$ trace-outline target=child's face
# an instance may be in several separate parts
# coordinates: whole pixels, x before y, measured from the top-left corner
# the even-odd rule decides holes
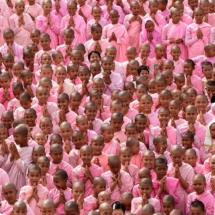
[[[35,121],[37,117],[35,114],[30,112],[31,113],[26,113],[24,114],[24,118],[29,127],[31,127],[35,126]]]
[[[95,76],[101,72],[101,67],[99,66],[91,66],[90,69],[91,74],[94,76]]]
[[[212,79],[212,67],[209,65],[206,65],[202,66],[202,71],[206,78],[208,80]]]
[[[105,191],[106,187],[106,183],[100,183],[95,186],[94,187],[94,192],[98,194],[103,191]]]
[[[126,56],[128,60],[129,61],[134,60],[137,54],[134,50],[126,50]]]
[[[184,65],[184,72],[186,76],[191,76],[194,69],[190,63],[185,62]]]
[[[130,71],[131,75],[136,76],[134,77],[138,76],[138,71],[137,73],[138,66],[136,65],[129,64]]]
[[[146,30],[149,32],[153,32],[154,30],[155,25],[154,24],[152,21],[147,21],[145,25]]]
[[[161,152],[160,151],[162,147],[163,151],[166,151],[167,147],[167,141],[165,140],[160,140],[155,147],[157,152]]]
[[[98,54],[94,53],[90,56],[90,63],[96,62],[100,62],[100,59]]]
[[[48,95],[49,97],[47,89],[41,89],[37,91],[36,96],[38,100],[40,105],[46,104],[48,99]]]
[[[61,163],[61,162],[63,158],[63,149],[59,149],[61,150],[57,149],[57,150],[55,149],[51,151],[50,152],[50,156],[52,157],[53,161],[54,164],[58,164]]]
[[[88,165],[92,164],[91,163],[91,159],[92,161],[93,156],[92,152],[89,150],[83,150],[82,152],[81,150],[80,156],[83,162],[83,166]]]
[[[156,14],[159,8],[158,7],[158,3],[152,3],[149,7],[151,15],[152,14]]]
[[[22,80],[24,84],[25,85],[29,85],[29,87],[32,83],[32,75],[30,74],[25,75],[23,78],[22,76]]]
[[[114,132],[120,131],[123,123],[123,120],[120,118],[113,118],[115,119],[111,119],[110,123],[113,127],[114,128]]]
[[[191,97],[186,97],[186,99],[185,97],[181,103],[183,110],[184,108],[184,111],[187,106],[192,104],[192,102]]]
[[[42,6],[43,9],[45,14],[50,14],[52,10],[52,3],[44,3]]]
[[[205,189],[206,185],[203,179],[201,178],[195,177],[193,180],[193,188],[196,193],[199,194],[203,193]]]
[[[134,144],[130,147],[132,154],[133,155],[138,154],[140,151],[140,146],[139,142]]]
[[[169,215],[172,210],[174,209],[174,205],[170,202],[166,201],[162,201],[162,211],[167,215]]]
[[[51,57],[48,55],[43,55],[41,59],[41,63],[42,65],[45,64],[51,64],[52,62]],[[48,71],[51,71],[52,74],[52,70],[50,69],[42,68],[41,73],[44,71],[45,72],[46,69],[47,70],[48,70],[47,72],[46,70],[46,73],[48,73]],[[53,76],[47,76],[49,75],[45,76],[45,73],[44,75],[44,77],[48,77],[50,78]]]
[[[197,112],[196,111],[192,109],[189,109],[185,111],[185,117],[188,122],[189,123],[193,123],[193,125],[196,121],[197,117]]]
[[[60,53],[58,53],[53,59],[53,60],[55,63],[57,65],[63,62],[64,59],[62,54]]]
[[[72,193],[74,197],[74,198],[76,201],[81,194],[83,196],[85,192],[84,188],[81,186],[76,185],[72,187]]]
[[[31,186],[36,185],[38,185],[39,179],[40,181],[41,176],[40,172],[37,170],[31,170],[27,175],[29,179]]]
[[[95,119],[97,112],[97,107],[93,106],[88,106],[86,110],[85,108],[85,113],[88,119],[89,120],[93,120],[91,121],[95,120]]]
[[[71,138],[71,136],[72,132],[71,127],[67,126],[61,126],[60,130],[60,134],[64,140],[70,140]]]
[[[215,139],[215,123],[213,123],[210,127],[210,132],[213,139]]]
[[[102,29],[101,28],[97,28],[92,31],[91,32],[93,39],[94,40],[100,40],[102,35]]]
[[[32,53],[28,53],[30,54],[26,54],[23,58],[25,61],[28,66],[29,64],[34,62],[34,54]]]
[[[78,75],[82,82],[85,81],[88,83],[89,81],[90,73],[87,71],[82,70],[84,71],[80,71],[79,70]]]
[[[9,186],[5,187],[7,188],[2,189],[2,193],[4,197],[8,202],[8,203],[12,205],[16,202],[17,198],[16,199],[17,192],[18,191]]]
[[[136,4],[132,5],[130,9],[133,15],[138,15],[140,10],[140,5],[139,4]]]
[[[46,206],[41,205],[41,215],[54,215],[55,213],[55,208],[52,207],[48,205]]]
[[[25,6],[23,2],[19,2],[21,3],[16,3],[16,4],[15,8],[18,15],[22,14],[24,12]]]
[[[79,106],[81,102],[81,97],[79,96],[72,96],[70,99],[70,103],[72,107],[79,107]]]
[[[185,149],[193,148],[192,147],[192,145],[194,141],[195,140],[191,138],[187,135],[182,135],[182,144]]]
[[[41,122],[40,123],[40,128],[45,136],[46,135],[53,133],[52,132],[53,126],[51,122],[47,120],[48,121],[44,120]]]
[[[73,67],[69,69],[68,74],[71,80],[76,79],[78,76],[78,67]]]
[[[214,95],[212,94],[215,94],[215,86],[208,86],[207,84],[206,89],[207,93],[210,98]]]
[[[154,163],[154,161],[155,159],[153,155],[144,155],[143,158],[143,163],[144,167],[148,168],[149,169],[153,169]]]
[[[15,63],[13,66],[13,70],[14,74],[16,77],[20,77],[20,75],[22,71],[23,70],[24,70],[23,66],[21,64]]]
[[[96,90],[100,91],[101,95],[103,93],[105,86],[103,82],[94,82],[93,85],[93,89]]]
[[[127,137],[127,138],[132,137],[136,137],[137,135],[137,130],[134,128],[126,128],[125,133]]]
[[[57,81],[59,83],[64,82],[64,81],[66,78],[67,74],[65,70],[63,69],[59,69],[58,67],[58,69],[55,75],[56,75]]]
[[[162,58],[163,57],[165,52],[163,47],[159,47],[155,49],[155,53],[157,58]]]
[[[194,104],[195,101],[196,95],[193,91],[189,90],[186,92],[190,95],[191,99],[191,104],[195,105]]]
[[[4,128],[0,128],[0,143],[4,143],[3,142],[7,137],[6,129]]]
[[[181,18],[180,12],[175,12],[171,15],[172,21],[174,24],[180,23],[179,22]]]
[[[120,152],[120,159],[123,165],[125,165],[127,162],[129,164],[131,159],[131,155],[130,151],[126,151],[124,152]]]
[[[111,71],[113,67],[113,60],[107,59],[103,59],[102,62],[101,67],[102,65],[103,70],[107,72],[111,72]]]
[[[44,161],[39,161],[41,162],[37,162],[37,165],[40,167],[41,171],[41,175],[45,176],[48,171],[50,166],[50,162]]]
[[[148,85],[148,89],[149,93],[152,93],[153,94],[157,92],[157,89],[155,81],[154,83],[149,83]]]
[[[46,156],[45,155],[44,151],[39,150],[37,151],[33,150],[32,155],[33,162],[36,163],[38,158],[42,156]]]
[[[141,99],[142,95],[147,94],[147,92],[145,88],[141,88],[139,86],[136,90],[136,95],[139,101]]]
[[[102,13],[100,8],[94,8],[92,11],[92,16],[93,16],[95,20],[100,20],[101,16]]]
[[[66,33],[65,32],[64,37],[65,44],[70,45],[74,39],[74,34],[72,33]]]
[[[151,197],[152,187],[150,184],[139,184],[139,188],[141,195],[141,196],[146,195],[147,198],[149,199]]]
[[[145,172],[146,171],[139,170],[138,175],[138,177],[139,181],[144,178],[151,178],[151,175]]]
[[[14,41],[14,35],[10,33],[8,34],[4,34],[4,39],[6,44],[8,45],[12,45]]]
[[[135,88],[130,84],[125,84],[124,89],[129,92],[130,92],[131,96],[132,96],[135,91]]]
[[[188,3],[189,5],[192,9],[193,11],[197,6],[198,8],[198,0],[189,0]]]
[[[199,113],[200,112],[202,111],[204,113],[205,112],[208,105],[208,100],[204,97],[206,96],[202,97],[204,96],[200,96],[196,97],[195,101],[195,105]]]
[[[9,78],[0,77],[0,87],[4,89],[8,89],[10,86],[10,82],[11,82],[10,78],[8,79]]]
[[[193,167],[195,167],[197,160],[197,156],[196,155],[192,153],[193,154],[189,153],[191,154],[186,154],[185,157],[185,162],[189,164]]]
[[[71,59],[72,63],[79,65],[80,65],[83,60],[83,57],[80,55],[72,54]]]
[[[160,180],[164,177],[165,177],[167,172],[167,168],[166,164],[157,164],[155,168],[154,169],[154,170],[156,173],[158,179]]]
[[[173,60],[177,61],[177,59],[178,61],[181,54],[180,49],[172,49],[171,52],[171,54],[173,58]]]
[[[102,94],[100,93],[96,93],[92,95],[90,99],[91,102],[93,102],[98,106],[100,106],[102,102]]]
[[[202,2],[201,1],[200,6],[204,11],[204,15],[207,15],[209,12],[209,2]]]
[[[91,145],[93,149],[93,152],[95,156],[101,155],[102,151],[104,147],[104,142],[100,140],[92,140]]]
[[[140,75],[140,77],[145,77],[148,81],[149,75],[149,74],[147,70],[141,70]]]
[[[74,16],[75,15],[77,10],[77,6],[74,4],[68,4],[67,9],[70,16]]]
[[[62,179],[60,176],[58,176],[54,175],[53,177],[53,181],[55,186],[58,190],[64,189],[68,186],[66,186],[67,180]]]
[[[180,153],[174,152],[175,153],[171,153],[171,158],[174,165],[176,165],[176,164],[180,166],[182,165],[183,157],[184,156]]]
[[[27,143],[27,136],[23,136],[22,134],[15,132],[13,134],[15,143],[18,145],[23,145],[23,143]]]
[[[18,206],[20,207],[14,207],[13,210],[12,214],[15,215],[26,215],[27,213],[27,211],[26,207]]]
[[[141,58],[147,58],[149,56],[150,52],[150,48],[148,47],[142,47],[140,50]]]
[[[165,78],[167,82],[167,85],[171,85],[173,82],[173,76],[171,74],[167,73],[163,73],[163,75]]]
[[[169,112],[165,110],[161,110],[160,112],[159,110],[158,118],[160,122],[161,125],[166,125],[167,126],[170,119],[170,117]]]
[[[9,70],[7,69],[12,69],[14,63],[14,59],[4,58],[3,59],[3,63],[6,69]]]
[[[64,209],[65,215],[78,215],[81,213],[73,208],[66,208]]]
[[[169,109],[171,117],[173,117],[173,118],[178,116],[179,110],[180,112],[180,107],[177,105],[173,103],[171,104],[169,104]]]
[[[117,163],[119,164],[111,165],[113,164],[108,164],[109,167],[111,172],[114,174],[118,174],[121,168],[121,163]]]
[[[39,145],[43,145],[44,146],[47,140],[46,139],[44,134],[37,134],[34,139],[36,143],[37,142]]]
[[[82,120],[77,123],[77,126],[81,132],[86,132],[88,128],[88,120],[86,119],[84,119]]]
[[[62,110],[62,109],[66,111],[68,110],[69,102],[70,101],[65,98],[61,96],[62,97],[58,97],[57,102],[58,108]]]
[[[30,37],[33,43],[38,44],[39,44],[40,40],[40,34],[37,32],[33,32],[35,33],[31,33]]]
[[[99,195],[98,199],[98,203],[99,205],[103,203],[109,203],[110,204],[111,203],[111,199],[110,194],[106,193],[105,194]]]
[[[142,112],[146,113],[150,113],[151,111],[152,106],[153,104],[151,100],[147,98],[141,98],[139,106]]]
[[[105,131],[101,132],[101,134],[103,137],[106,143],[110,142],[113,138],[114,136],[114,130],[111,126],[110,128],[106,128]]]
[[[166,85],[164,81],[156,81],[157,89],[158,94],[159,93],[166,88]]]
[[[131,209],[131,204],[132,198],[123,198],[125,199],[121,199],[122,204],[125,206],[125,210],[128,211],[132,210]],[[118,214],[118,213],[117,212],[117,214]]]
[[[159,96],[159,100],[161,105],[164,107],[168,108],[169,106],[169,104],[172,98],[168,95],[170,94],[163,94]]]
[[[51,43],[50,39],[46,37],[41,37],[40,35],[40,45],[41,45],[43,49],[49,49],[50,47],[50,43]]]
[[[191,205],[190,210],[190,215],[205,215],[205,211],[202,211],[201,207],[192,207]]]
[[[138,133],[139,132],[143,132],[145,130],[147,123],[147,119],[145,118],[141,119],[143,118],[139,118],[137,119],[136,119],[135,123],[136,125]]]
[[[215,171],[215,159],[211,157],[210,160],[209,164],[211,169],[211,171],[214,175]]]
[[[10,129],[12,125],[13,121],[13,118],[8,115],[3,115],[5,116],[2,116],[1,120],[3,125],[8,129]]]
[[[35,55],[38,51],[38,49],[37,45],[33,44],[29,44],[31,45],[28,45],[28,49],[32,51],[34,55],[35,57]]]
[[[18,88],[19,89],[13,89],[13,93],[15,98],[18,100],[19,100],[20,94],[24,92],[22,89]]]
[[[110,15],[110,19],[112,23],[113,24],[117,24],[119,19],[119,17],[118,13],[113,13],[111,14]]]

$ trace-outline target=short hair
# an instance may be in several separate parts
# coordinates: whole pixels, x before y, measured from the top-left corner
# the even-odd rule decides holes
[[[192,207],[196,208],[200,207],[202,211],[205,211],[205,207],[204,203],[198,200],[196,200],[192,202],[190,206],[190,209]]]

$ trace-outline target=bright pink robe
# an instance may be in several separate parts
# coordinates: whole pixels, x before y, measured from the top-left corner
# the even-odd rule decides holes
[[[81,10],[86,18],[87,18],[87,20],[93,19],[92,12],[92,7],[89,5],[85,3],[85,4],[80,7],[80,4],[78,7],[78,12],[81,8]]]

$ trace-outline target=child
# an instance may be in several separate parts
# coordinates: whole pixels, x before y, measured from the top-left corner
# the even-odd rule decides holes
[[[173,74],[179,73],[183,73],[183,71],[184,59],[183,61],[180,57],[181,55],[181,51],[180,46],[176,45],[173,45],[171,48],[170,55],[171,53],[171,57],[174,63],[174,67]]]
[[[158,101],[155,107],[157,113],[158,112],[159,112],[161,108],[167,108],[169,107],[169,103],[172,99],[172,96],[170,91],[166,89],[164,90],[162,90],[159,94],[159,96]]]
[[[195,174],[201,174],[205,172],[204,165],[199,164],[199,162],[197,162],[197,159],[201,159],[199,158],[201,157],[197,156],[197,153],[195,149],[189,148],[191,149],[187,149],[185,152],[185,159],[184,161],[192,166],[194,170]]]
[[[139,62],[136,60],[131,60],[128,64],[127,70],[126,73],[126,81],[129,81],[134,83],[135,85],[136,81],[136,80],[139,74],[138,74],[137,70],[139,67]]]
[[[149,17],[144,20],[145,22],[145,28],[142,28],[142,30],[140,34],[140,47],[142,43],[151,45],[150,46],[150,51],[149,56],[150,58],[154,58],[155,56],[154,48],[156,44],[162,43],[161,42],[161,34],[160,30],[156,24],[154,23],[153,19]]]
[[[190,87],[194,87],[196,89],[197,93],[198,94],[202,94],[202,82],[201,78],[200,78],[197,76],[193,74],[194,68],[195,70],[195,65],[194,61],[193,61],[189,59],[187,59],[186,61],[185,59],[184,66],[184,71],[186,78],[186,84],[190,86]]]
[[[190,165],[183,162],[183,150],[181,146],[176,145],[171,147],[170,156],[171,154],[172,163],[169,164],[167,172],[167,176],[172,177],[179,179],[178,195],[180,198],[179,202],[176,204],[176,208],[181,210],[184,212],[186,211],[186,207],[187,199],[188,194],[192,191],[191,184],[192,186],[192,181],[194,174],[195,174],[193,169]]]
[[[77,205],[78,203],[78,207],[80,210],[83,209],[83,202],[85,190],[85,184],[82,182],[78,181],[74,183],[72,187],[72,193],[74,198],[73,200]],[[67,205],[66,203],[65,207]]]
[[[118,155],[110,155],[108,158],[108,165],[110,169],[110,170],[102,174],[101,177],[103,177],[105,179],[106,183],[107,191],[111,193],[111,202],[120,201],[122,193],[126,192],[130,192],[132,188],[133,184],[131,176],[126,172],[123,170],[121,170],[121,164],[120,159]]]
[[[86,197],[92,194],[93,192],[92,184],[93,180],[94,177],[101,176],[102,172],[103,174],[103,169],[100,167],[96,165],[91,163],[92,157],[93,159],[93,150],[91,146],[84,145],[86,146],[82,146],[80,150],[80,156],[83,162],[83,163],[74,168],[72,172],[74,177],[74,181],[81,181],[86,184],[86,189],[85,194],[84,196]]]
[[[135,165],[131,163],[131,159],[132,153],[131,149],[127,147],[122,147],[120,150],[119,156],[121,161],[121,165],[122,163],[121,169],[125,171],[130,174],[130,175],[132,178],[133,183],[135,186],[138,182],[138,167]]]
[[[80,150],[83,145],[84,145],[84,141],[82,132],[78,130],[74,131],[73,131],[71,136],[73,144],[74,144],[75,148],[72,149],[69,153],[69,161],[70,165],[74,168],[82,163],[82,161],[80,157]]]
[[[71,110],[77,114],[82,114],[84,113],[84,109],[81,107],[80,106],[82,98],[83,97],[79,94],[81,93],[75,92],[73,92],[70,96],[70,104]]]
[[[131,46],[133,46],[137,49],[135,50],[139,50],[139,35],[141,31],[141,28],[143,20],[141,16],[139,16],[140,9],[140,5],[139,2],[131,2],[130,6],[131,14],[126,15],[124,20],[124,24],[128,31],[129,41],[129,45]]]
[[[2,73],[8,72],[10,74],[11,80],[12,78],[13,73],[12,75],[11,71],[12,70],[14,63],[14,55],[10,53],[5,53],[7,54],[3,55],[2,61],[4,66],[4,70],[3,68]]]
[[[49,213],[49,215],[54,215],[55,213],[55,205],[53,201],[49,199],[47,199],[43,201],[41,205],[41,215],[47,215],[45,214]]]
[[[185,119],[188,121],[185,123],[180,125],[177,129],[177,144],[181,145],[182,140],[181,137],[182,133],[189,130],[190,131],[195,135],[194,138],[194,143],[197,148],[200,149],[203,145],[205,134],[206,129],[205,128],[201,123],[197,121],[197,109],[196,107],[192,105],[188,105],[185,110]],[[191,114],[192,112],[192,116]]]
[[[39,183],[41,184],[49,190],[49,191],[54,188],[53,177],[52,175],[48,174],[48,172],[50,165],[50,161],[47,157],[43,156],[40,156],[37,160],[36,164],[40,167],[41,171],[41,177]]]
[[[15,184],[17,189],[19,190],[24,186],[26,185],[26,179],[25,177],[27,168],[30,164],[32,161],[32,148],[28,146],[28,130],[26,126],[22,124],[16,127],[13,132],[14,139],[15,143],[11,143],[9,147],[10,153],[7,161],[6,161],[4,169],[7,171],[11,182]],[[15,145],[19,145],[19,149],[17,146]]]
[[[155,56],[156,57],[152,58],[154,66],[154,71],[155,69],[154,74],[157,75],[159,73],[161,73],[163,69],[163,64],[166,59],[164,58],[165,50],[164,46],[161,44],[156,44],[155,47]]]
[[[42,2],[43,14],[37,17],[35,21],[36,21],[36,28],[42,33],[48,33],[52,39],[51,40],[51,46],[54,50],[57,47],[58,43],[58,39],[57,37],[60,31],[59,25],[59,21],[57,16],[52,13],[51,14],[52,8],[52,2],[49,0],[45,0]],[[42,47],[42,44],[41,45]]]
[[[153,187],[151,179],[145,178],[143,180],[142,178],[139,184],[139,188],[141,195],[141,197],[139,197],[133,198],[132,202],[131,203],[131,212],[135,214],[139,214],[141,211],[143,206],[147,204],[150,204],[155,207],[154,208],[156,212],[160,211],[160,207],[161,208],[159,200],[155,198],[151,198],[151,194],[153,189]]]
[[[111,196],[109,192],[107,191],[103,191],[99,193],[98,196],[97,203],[99,207],[102,203],[106,203],[110,204],[111,202]]]
[[[28,0],[28,3],[25,7],[25,13],[28,13],[33,21],[35,21],[36,17],[42,14],[42,7],[36,2],[34,1],[36,0]],[[31,34],[32,36],[32,31]]]
[[[23,84],[23,87],[25,90],[26,91],[30,94],[32,98],[35,96],[36,87],[32,82],[32,72],[29,70],[23,70],[21,73],[20,77]]]
[[[30,213],[29,208],[23,201],[18,201],[13,205],[13,209],[12,214],[14,215],[18,215],[20,214],[20,210],[23,215],[34,214],[33,210],[32,209]]]
[[[198,200],[196,200],[192,202],[189,209],[190,209],[190,214],[193,214],[197,212],[197,213],[202,214],[202,215],[206,213],[205,207],[204,203]]]
[[[203,73],[205,77],[202,78],[203,86],[203,92],[204,92],[207,90],[205,89],[208,81],[212,80],[212,76],[213,66],[211,62],[207,61],[205,62],[203,62],[202,65],[202,73]]]
[[[196,174],[193,179],[193,188],[195,192],[190,193],[187,198],[187,214],[189,214],[190,208],[191,203],[198,198],[198,200],[204,203],[206,209],[206,213],[209,214],[214,214],[214,210],[213,195],[209,192],[205,191],[206,185],[206,180],[204,176],[205,175],[200,174]]]
[[[1,116],[1,121],[4,126],[5,126],[6,130],[6,135],[8,136],[13,135],[13,132],[14,128],[12,126],[14,120],[13,113],[10,111],[2,111]]]
[[[42,49],[42,48],[40,44],[40,38],[41,32],[37,29],[33,29],[31,32],[30,39],[31,37],[32,43],[31,43],[32,45],[29,44],[27,47],[28,50],[29,48],[33,53],[34,54],[35,54],[33,50],[32,49],[33,47],[36,48],[34,47],[35,45],[37,49],[36,52]],[[40,16],[42,13],[42,9],[40,5],[36,3],[36,4],[33,5],[34,8],[34,6],[38,7],[38,5],[41,9],[40,11],[39,9]],[[24,10],[29,10],[27,9],[31,7],[28,7],[26,4],[26,9]],[[31,13],[37,12],[36,13],[39,11],[33,11],[32,9]],[[32,47],[30,46],[34,46],[30,49],[29,47]],[[35,19],[37,17],[36,15]],[[29,4],[30,6],[30,3]]]
[[[71,63],[67,63],[67,73],[69,77],[69,79],[68,77],[65,81],[69,82],[70,83],[76,84],[76,85],[81,83],[81,81],[79,77],[78,76],[78,65],[76,64]]]
[[[70,187],[72,187],[72,183],[74,182],[74,178],[71,169],[72,171],[72,166],[63,160],[63,149],[61,145],[56,143],[55,145],[55,143],[50,146],[50,155],[52,158],[53,159],[51,163],[50,161],[50,165],[48,173],[52,175],[53,174],[56,172],[56,169],[61,169],[66,171],[68,176],[67,185]]]
[[[68,201],[73,198],[72,191],[67,185],[68,176],[66,171],[60,169],[56,171],[53,176],[53,180],[55,187],[49,193],[49,199],[50,199],[54,202],[56,210],[57,211],[55,212],[60,214],[64,212],[64,204]]]
[[[102,37],[104,38],[108,38],[111,45],[115,47],[117,50],[115,60],[119,62],[122,62],[126,60],[125,52],[129,42],[129,38],[128,33],[126,27],[118,22],[119,18],[119,14],[117,10],[111,10],[110,13],[111,24],[106,25],[103,29],[102,33]]]
[[[15,37],[15,42],[20,45],[22,45],[25,49],[27,46],[30,42],[30,33],[35,27],[35,25],[30,15],[24,12],[25,6],[25,5],[24,1],[20,0],[18,2],[17,0],[15,4],[16,14],[13,14],[9,19],[9,25],[11,29],[14,29]],[[23,42],[23,36],[27,37],[26,38]]]
[[[209,36],[211,28],[211,26],[205,22],[203,21],[204,11],[202,8],[197,7],[196,9],[195,7],[194,14],[195,22],[189,25],[188,26],[186,30],[185,43],[186,46],[188,46],[188,57],[191,58],[195,57],[199,55],[203,55],[204,53],[203,48],[209,41]]]
[[[173,210],[175,206],[174,200],[173,196],[169,195],[165,195],[162,200],[162,210],[166,215],[170,215],[171,211],[173,211]]]
[[[40,209],[42,201],[46,199],[48,195],[48,189],[41,185],[39,182],[41,175],[41,170],[38,166],[33,164],[28,169],[28,173],[27,175],[30,182],[30,185],[23,186],[20,191],[19,195],[19,199],[26,202],[36,214],[40,213]]]
[[[64,210],[65,214],[71,214],[75,213],[76,214],[80,214],[80,210],[78,204],[76,202],[70,201],[66,203],[65,202]]]
[[[172,46],[176,45],[176,44],[180,47],[181,55],[180,54],[181,59],[186,60],[187,58],[187,50],[185,45],[184,44],[185,34],[187,26],[181,21],[180,20],[181,18],[179,9],[173,8],[171,10],[171,22],[164,27],[162,31],[162,40],[164,45],[167,45],[167,59],[170,59],[170,54]]]
[[[179,185],[179,179],[172,177],[167,177],[166,175],[168,167],[167,164],[167,160],[161,155],[157,157],[154,162],[154,170],[156,174],[156,178],[152,181],[155,194],[156,194],[156,198],[158,198],[162,204],[162,201],[165,197],[165,195],[171,195],[173,198],[173,206],[176,202],[176,205],[179,201],[180,197],[178,193]]]
[[[94,136],[91,141],[91,146],[93,150],[93,155],[94,155],[92,160],[92,164],[93,163],[97,165],[100,166],[105,170],[103,171],[107,171],[109,170],[108,163],[108,156],[107,154],[103,152],[103,150],[105,146],[104,142],[104,138],[102,136],[98,135],[96,136]]]
[[[85,45],[86,51],[87,54],[91,52],[93,50],[97,51],[101,54],[102,58],[105,54],[106,47],[110,45],[110,44],[107,39],[101,39],[102,35],[102,26],[100,24],[96,23],[92,25],[91,29],[92,39],[88,40],[84,45]]]
[[[104,153],[109,154],[107,155],[114,154],[118,154],[119,152],[120,146],[118,141],[113,139],[114,135],[114,129],[112,125],[107,123],[103,123],[105,124],[102,124],[101,129],[100,127],[101,135],[102,135],[104,139],[104,143],[105,145],[102,151]]]

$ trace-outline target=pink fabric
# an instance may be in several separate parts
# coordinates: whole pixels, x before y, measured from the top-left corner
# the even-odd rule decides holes
[[[10,182],[11,181],[9,177],[9,176],[6,171],[8,170],[2,170],[4,169],[0,168],[0,176],[1,174],[0,181],[0,192],[1,190],[0,195],[1,200],[4,199],[2,192],[2,185],[7,182]]]
[[[118,142],[119,141],[113,140],[110,141],[112,142],[107,143],[106,142],[102,152],[108,154],[108,155],[113,154],[118,154],[119,152],[120,146]]]
[[[130,163],[128,167],[128,171],[130,172],[128,172],[132,179],[133,183],[133,185],[139,184],[137,183],[139,182],[138,175],[138,170],[139,168],[135,165],[131,163]],[[124,167],[122,163],[121,166],[121,170],[124,170]]]
[[[25,111],[27,111],[21,106],[19,107],[15,110],[13,116],[14,114],[14,119],[19,118],[23,118],[24,116]]]
[[[75,181],[83,181],[84,177],[85,168],[80,165],[77,166],[77,167],[73,169],[72,173],[75,179]],[[97,177],[102,175],[103,171],[104,170],[100,167],[94,164],[92,164],[89,168],[90,171],[92,176],[93,176],[93,178]],[[84,197],[86,197],[92,194],[93,194],[93,186],[90,180],[88,179],[85,183],[85,188],[86,186],[85,193]]]
[[[110,24],[106,25],[103,29],[103,38],[108,39],[111,37],[113,32],[114,32],[117,39],[117,41],[111,41],[110,43],[111,45],[116,47],[117,51],[116,57],[115,60],[119,62],[122,62],[126,60],[126,56],[125,54],[127,47],[129,43],[129,38],[127,30],[124,25],[123,25],[119,23],[117,24]]]
[[[106,184],[107,191],[111,193],[111,201],[112,203],[116,201],[120,201],[121,197],[121,195],[125,192],[131,192],[133,185],[132,179],[130,175],[126,172],[122,170],[120,170],[122,186],[121,189],[117,184],[113,190],[113,191],[110,190],[110,186],[114,180],[110,177],[114,174],[110,171],[108,171],[102,174],[101,177],[105,178]]]
[[[34,3],[36,4],[31,5],[27,4],[25,7],[25,13],[27,13],[31,15],[32,17],[37,18],[37,16],[42,15],[42,12],[43,10],[40,4]]]
[[[127,139],[126,134],[125,136],[125,131],[123,130],[121,130],[117,132],[114,132],[114,139],[117,140],[117,138],[120,142],[121,143],[126,141]]]
[[[193,169],[189,164],[183,163],[182,164],[182,165],[179,169],[181,177],[189,184],[189,188],[186,190],[182,187],[180,183],[179,182],[178,191],[178,195],[180,196],[180,200],[179,200],[178,204],[176,204],[175,208],[179,209],[183,211],[183,215],[186,211],[186,209],[187,197],[190,192],[192,192],[192,181],[195,174]],[[174,169],[173,163],[172,163],[168,165],[168,167],[167,176],[172,177],[174,177],[175,167]]]
[[[184,73],[184,67],[183,69],[184,61],[185,60],[180,59],[177,61],[173,61],[174,63],[174,67],[175,67],[173,71],[174,75],[176,73]]]
[[[69,154],[69,164],[74,168],[82,163],[82,159],[80,157],[80,150],[78,149],[72,149]]]
[[[99,160],[99,162],[104,171],[104,172],[109,170],[108,161],[108,154],[102,152],[102,154],[98,156],[93,156],[92,162],[93,164],[93,162],[97,157]]]
[[[7,110],[9,110],[13,112],[19,107],[20,107],[20,103],[18,99],[15,98],[13,99],[12,100],[8,102],[8,105]]]
[[[60,23],[59,22],[58,17],[53,14],[50,14],[50,18],[53,26],[47,25],[46,21],[46,17],[45,17],[42,15],[38,16],[36,19],[36,28],[40,30],[41,33],[47,33],[49,34],[51,39],[51,43],[50,46],[54,49],[57,47],[58,43],[58,39],[57,37],[60,32],[60,28],[59,27]]]
[[[69,3],[65,0],[61,0],[59,1],[60,7],[60,9],[58,10],[56,10],[56,4],[54,0],[52,0],[52,13],[58,17],[59,22],[61,22],[62,18],[63,17],[68,14],[67,7],[67,3]]]
[[[186,24],[187,25],[194,23],[193,22],[192,18],[188,15],[187,14],[183,14],[182,17],[182,22]]]
[[[203,174],[204,172],[204,165],[198,163],[197,162],[194,168],[195,175],[196,174]]]
[[[84,199],[83,206],[84,214],[86,214],[91,211],[94,210],[95,205],[96,207],[97,202],[97,198],[96,198],[92,195],[89,196]]]
[[[139,145],[140,151],[142,154],[146,152],[145,151],[149,150],[147,149],[145,144],[144,143],[139,141]],[[122,147],[126,146],[126,142],[123,142],[119,145]]]
[[[60,197],[60,190],[56,188],[53,188],[49,193],[48,198],[49,196],[49,200],[50,198],[54,203],[57,202]],[[62,190],[64,194],[65,200],[68,201],[72,199],[73,198],[72,191],[71,189],[67,187],[65,190]],[[64,214],[64,204],[62,203],[60,203],[56,209],[55,214]]]
[[[140,152],[137,154],[133,154],[131,158],[130,163],[138,167],[139,170],[142,166],[142,158],[143,154],[144,153]]]
[[[12,89],[12,87],[8,88],[7,90],[9,93],[11,99],[15,98],[14,97]],[[0,101],[3,97],[3,94],[5,89],[1,88],[0,89]],[[6,100],[3,104],[6,109],[7,109],[7,108],[9,101],[10,100]]]
[[[0,18],[0,45],[1,47],[4,43],[4,41],[3,34],[4,30],[8,28],[8,23],[6,19],[5,20],[4,15],[3,17],[1,13]]]
[[[166,159],[168,164],[173,162],[172,161],[172,160],[170,156],[170,152],[166,151],[163,153],[163,155]],[[160,155],[162,154],[160,154],[155,151],[153,151],[156,157],[158,157]]]
[[[86,18],[87,18],[87,20],[93,19],[92,12],[92,7],[90,5],[86,4],[85,4],[80,7],[79,5],[78,11],[81,10]]]
[[[211,28],[212,27],[208,24],[204,22],[201,24],[199,24],[193,23],[187,26],[185,40],[185,45],[188,46],[188,57],[191,58],[204,54],[204,47],[209,41],[209,36]],[[202,39],[198,39],[196,35],[196,34],[199,27],[203,34],[203,38]]]
[[[110,96],[105,94],[102,94],[103,104],[103,106],[110,106],[110,105],[112,101]],[[86,103],[90,102],[90,100],[89,95],[86,99]]]
[[[40,184],[38,184],[37,187],[37,194],[39,198],[39,200],[37,203],[35,198],[32,198],[32,199],[29,204],[30,208],[34,211],[35,214],[40,214],[40,208],[43,201],[44,200],[47,198],[49,190]],[[26,185],[21,188],[19,196],[19,199],[27,203],[27,199],[30,195],[32,192],[33,187],[29,185]]]
[[[187,204],[186,215],[189,215],[190,213],[190,206],[193,201],[197,199],[198,200],[202,202],[204,204],[206,212],[207,215],[213,215],[214,213],[214,200],[213,196],[210,192],[204,191],[204,192],[198,195],[196,192],[193,192],[189,194],[187,200]]]

